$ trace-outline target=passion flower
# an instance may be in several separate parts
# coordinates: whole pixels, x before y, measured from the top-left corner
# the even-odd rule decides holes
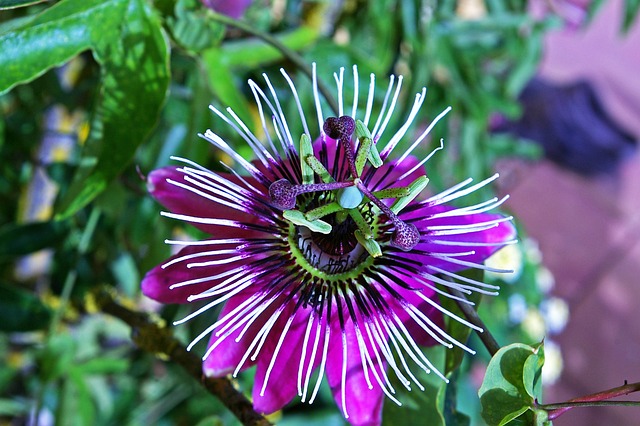
[[[498,288],[458,275],[457,271],[469,268],[486,268],[482,262],[503,245],[512,243],[515,234],[510,217],[485,213],[501,204],[505,198],[459,208],[446,206],[450,201],[464,197],[496,179],[496,175],[473,185],[471,178],[433,196],[422,195],[427,183],[423,165],[442,145],[420,161],[411,155],[448,108],[397,157],[390,156],[415,119],[425,99],[426,89],[417,94],[412,108],[403,125],[392,135],[385,132],[399,97],[403,77],[391,77],[384,100],[373,123],[375,77],[371,77],[364,107],[359,102],[357,67],[353,68],[355,95],[350,109],[344,112],[343,69],[336,76],[339,109],[337,117],[324,117],[313,65],[313,92],[316,108],[311,118],[304,114],[295,85],[282,69],[299,113],[286,116],[270,80],[264,75],[266,91],[253,81],[248,81],[261,117],[263,142],[228,108],[226,113],[210,106],[252,149],[256,159],[249,163],[218,134],[210,130],[200,136],[233,159],[242,171],[214,172],[183,158],[175,158],[182,166],[156,170],[147,177],[150,193],[171,212],[161,213],[170,218],[191,223],[212,237],[199,241],[166,241],[183,247],[179,253],[148,273],[141,284],[144,294],[163,303],[183,303],[203,299],[209,302],[175,324],[183,323],[199,315],[207,315],[214,306],[223,305],[220,314],[188,347],[209,336],[208,348],[203,357],[205,374],[213,376],[235,375],[253,365],[257,366],[253,391],[254,408],[261,413],[274,413],[298,395],[303,402],[313,403],[324,375],[344,416],[353,424],[380,424],[383,394],[400,405],[389,377],[395,374],[404,387],[424,389],[411,368],[432,371],[443,378],[419,347],[436,344],[473,351],[443,331],[443,314],[474,328],[478,328],[447,311],[438,302],[437,295],[448,296],[447,286],[466,293],[477,291],[494,295]],[[303,135],[293,135],[288,124],[298,120]]]

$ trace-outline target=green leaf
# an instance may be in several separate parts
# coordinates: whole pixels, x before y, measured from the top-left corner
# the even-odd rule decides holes
[[[221,51],[218,47],[205,50],[202,54],[202,61],[207,71],[208,81],[211,89],[220,102],[222,106],[231,108],[240,118],[245,124],[249,125],[252,121],[249,104],[247,100],[238,87],[238,83],[233,72],[225,61]]]
[[[39,223],[19,224],[10,224],[0,228],[0,260],[13,258],[35,252],[42,249],[53,246],[65,237],[68,233],[70,228],[68,222],[37,222]]]
[[[69,369],[73,367],[76,348],[76,343],[69,334],[55,334],[48,340],[46,345],[38,354],[39,375],[44,382],[55,380],[67,373]]]
[[[465,414],[458,411],[457,406],[458,401],[457,394],[457,390],[459,371],[456,371],[446,377],[450,380],[448,384],[443,382],[439,390],[438,395],[439,406],[441,406],[444,419],[447,426],[469,426],[471,421],[470,417]]]
[[[169,79],[168,44],[158,19],[144,0],[117,0],[109,3],[110,7],[118,6],[123,7],[122,15],[109,15],[113,22],[95,24],[103,31],[102,38],[95,40],[94,56],[102,66],[102,83],[101,94],[90,136],[83,151],[81,164],[68,191],[58,207],[57,218],[65,218],[73,214],[88,203],[105,188],[110,181],[129,163],[137,148],[154,126],[167,94]]]
[[[98,375],[118,373],[124,373],[129,367],[129,362],[127,359],[115,358],[95,358],[87,361],[76,366],[74,369],[83,375]]]
[[[600,10],[604,3],[604,0],[594,0],[590,2],[587,8],[587,23],[588,23],[594,19],[596,15]]]
[[[58,219],[70,216],[89,202],[129,163],[137,148],[153,127],[166,97],[169,80],[168,43],[158,19],[147,2],[143,0],[115,0],[108,2],[97,0],[65,0],[46,10],[23,26],[0,36],[0,93],[6,92],[16,85],[30,81],[52,68],[62,64],[81,52],[90,49],[101,66],[102,87],[89,139],[86,143],[79,168],[69,189],[58,208]]]
[[[31,5],[45,1],[46,0],[0,0],[0,10],[5,9],[9,9],[28,6]]]
[[[482,406],[482,416],[488,425],[504,425],[519,417],[524,413],[531,417],[535,401],[540,395],[541,388],[540,377],[544,357],[541,345],[535,348],[524,344],[516,343],[502,348],[494,355],[489,364],[481,387],[478,393]]]
[[[32,80],[54,67],[61,65],[81,52],[90,48],[94,40],[98,40],[107,26],[120,24],[116,18],[124,5],[122,0],[106,3],[99,0],[66,0],[46,10],[23,26],[0,36],[0,67],[3,71],[0,75],[0,94],[3,94],[15,86]]]
[[[51,311],[34,295],[25,291],[8,286],[0,284],[0,331],[15,332],[31,331],[46,328],[51,318]]]
[[[206,14],[211,12],[202,6],[200,2],[196,0],[177,0],[175,8],[175,18],[169,18],[168,21],[174,40],[187,50],[191,52],[198,53],[205,49],[218,44],[222,40],[225,30],[225,26],[208,18]]]
[[[220,46],[221,50],[222,60],[228,67],[233,67],[240,66],[247,69],[251,69],[263,67],[266,65],[284,59],[283,53],[271,45],[263,41],[256,38],[250,38],[242,40],[227,42]],[[285,46],[290,49],[296,51],[302,50],[311,46],[318,40],[319,34],[319,30],[306,26],[302,26],[292,31],[277,34],[273,36]]]
[[[524,365],[523,378],[525,389],[528,395],[535,399],[540,400],[542,397],[542,381],[541,379],[542,369],[545,359],[543,342],[534,349],[535,353],[527,358]]]
[[[204,418],[197,423],[196,426],[224,426],[224,423],[220,417],[218,416],[212,415],[214,416],[209,416],[205,418]]]
[[[96,410],[89,387],[87,384],[83,375],[76,367],[72,367],[68,372],[67,380],[65,380],[61,397],[61,403],[58,405],[56,413],[56,424],[66,426],[66,425],[73,426],[77,424],[95,424],[96,418]]]
[[[29,411],[29,407],[26,401],[13,400],[9,399],[0,398],[0,416],[16,417],[27,414]]]

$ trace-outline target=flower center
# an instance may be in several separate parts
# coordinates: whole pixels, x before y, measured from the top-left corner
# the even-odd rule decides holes
[[[332,232],[328,234],[310,231],[309,227],[290,224],[289,241],[292,252],[298,263],[302,267],[313,275],[329,281],[338,281],[347,277],[356,276],[373,262],[373,258],[354,235],[358,227],[348,214],[345,218],[341,218],[339,213],[330,215],[324,218],[332,227]],[[376,219],[373,213],[369,212],[364,215],[366,221],[376,230]]]
[[[369,259],[380,257],[383,251],[377,240],[377,219],[382,213],[394,227],[389,244],[404,251],[411,251],[420,241],[420,233],[414,224],[406,223],[397,216],[398,212],[418,195],[428,181],[423,175],[406,187],[388,188],[372,192],[362,178],[364,169],[368,162],[375,168],[382,166],[382,161],[373,141],[373,136],[362,122],[347,116],[327,118],[323,126],[324,137],[334,139],[344,153],[350,176],[341,180],[331,175],[324,164],[315,156],[310,137],[306,133],[301,136],[299,152],[301,177],[300,183],[292,183],[284,177],[271,183],[268,189],[271,206],[283,211],[282,217],[290,222],[289,242],[294,255],[305,269],[328,277],[349,273],[357,269]],[[382,202],[381,198],[397,198],[391,207]],[[359,147],[354,150],[351,139],[355,136]],[[323,182],[316,183],[315,174]],[[379,213],[373,215],[373,208]]]
[[[307,227],[297,227],[298,239],[298,248],[309,264],[318,270],[330,275],[341,274],[345,273],[353,269],[366,260],[369,255],[367,251],[353,238],[341,238],[333,234],[328,236],[311,232]]]

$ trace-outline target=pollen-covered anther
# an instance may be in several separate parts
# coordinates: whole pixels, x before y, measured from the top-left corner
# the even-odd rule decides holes
[[[338,118],[336,117],[328,117],[323,125],[323,129],[327,136],[333,139],[338,140],[345,138],[351,138],[355,130],[356,125],[354,119],[348,116],[342,116]]]
[[[281,179],[274,182],[269,186],[269,194],[272,206],[282,210],[289,210],[295,208],[296,204],[296,198],[298,194],[297,188],[286,179]]]
[[[412,224],[401,221],[398,221],[395,225],[395,229],[391,238],[391,245],[405,251],[409,251],[415,247],[420,240],[420,234],[416,226]]]

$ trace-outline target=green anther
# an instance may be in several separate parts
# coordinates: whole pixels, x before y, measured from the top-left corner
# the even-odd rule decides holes
[[[352,209],[360,205],[363,199],[363,194],[358,188],[354,186],[343,188],[337,191],[337,201],[340,206],[346,209]]]
[[[306,155],[304,158],[305,161],[312,169],[322,180],[325,183],[330,183],[335,182],[333,178],[326,169],[320,161],[313,155]]]
[[[356,120],[356,125],[354,134],[357,139],[367,138],[372,139],[372,136],[370,132],[363,122],[360,120]]]
[[[362,215],[359,210],[353,209],[348,210],[349,215],[353,220],[358,228],[356,232],[360,232],[364,239],[371,239],[373,236],[373,232],[370,226],[367,222]]]
[[[367,138],[373,142],[373,137],[368,129],[361,120],[356,120],[356,126],[355,135],[361,142],[365,138]],[[367,158],[375,168],[379,168],[383,163],[378,151],[375,143],[371,143],[369,151],[369,154]]]
[[[305,214],[298,210],[285,210],[283,213],[284,218],[288,220],[294,224],[300,226],[304,226],[308,228],[313,232],[318,232],[324,234],[328,234],[332,231],[332,226],[328,223],[321,220],[316,220],[310,221],[306,219]]]
[[[333,202],[328,204],[318,207],[309,211],[305,214],[305,218],[310,221],[313,221],[333,213],[343,210],[342,206],[336,202]]]
[[[300,141],[300,146],[299,150],[302,176],[302,184],[306,185],[314,183],[314,171],[311,167],[305,160],[306,157],[310,155],[313,156],[313,148],[312,143],[310,137],[306,134],[302,134]]]
[[[361,175],[369,155],[370,150],[372,143],[370,138],[365,137],[360,139],[360,144],[355,161],[356,169],[358,177]]]
[[[368,159],[376,169],[383,165],[383,162],[377,149],[377,145],[372,143],[371,146]]]
[[[360,230],[355,230],[354,234],[357,240],[366,250],[373,258],[381,257],[382,252],[380,247],[376,240],[371,238],[366,239]]]
[[[428,184],[429,180],[426,176],[421,176],[418,178],[408,186],[409,190],[409,194],[403,197],[397,199],[390,207],[391,211],[397,214],[420,194]]]
[[[404,197],[410,194],[410,190],[409,187],[399,187],[395,188],[390,188],[373,192],[372,194],[379,199],[396,198]]]

